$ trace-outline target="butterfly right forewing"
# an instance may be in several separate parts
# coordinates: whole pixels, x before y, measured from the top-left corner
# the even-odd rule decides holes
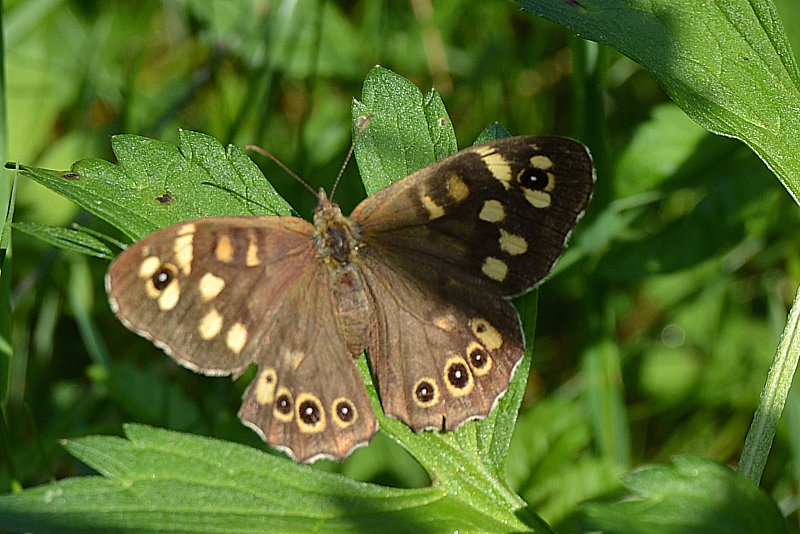
[[[468,420],[485,416],[506,388],[525,351],[519,318],[508,298],[528,291],[547,275],[566,245],[566,239],[588,203],[595,184],[591,159],[585,145],[566,138],[525,136],[504,139],[468,148],[422,169],[364,200],[351,216],[360,229],[363,246],[360,251],[367,284],[371,289],[375,320],[370,330],[369,351],[385,412],[408,423],[414,429],[440,428],[451,429]]]

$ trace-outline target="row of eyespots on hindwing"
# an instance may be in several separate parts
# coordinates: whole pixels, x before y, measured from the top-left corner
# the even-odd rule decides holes
[[[308,392],[300,392],[294,393],[286,387],[279,384],[278,375],[274,368],[268,367],[259,371],[255,388],[255,398],[260,405],[272,405],[272,414],[275,420],[287,424],[294,422],[302,433],[318,433],[326,430],[329,417],[339,429],[345,429],[353,425],[359,417],[358,411],[354,403],[346,397],[338,397],[330,405],[327,411],[320,398],[312,393]],[[302,358],[302,354],[296,351],[288,358]]]
[[[445,363],[440,377],[421,377],[412,385],[411,396],[415,403],[422,408],[430,408],[439,404],[442,399],[439,384],[444,384],[449,395],[453,397],[462,397],[472,392],[475,386],[476,379],[487,375],[493,368],[493,359],[491,354],[502,346],[504,341],[501,333],[485,318],[474,318],[469,321],[469,325],[474,337],[466,346],[463,355],[459,354],[448,357]]]

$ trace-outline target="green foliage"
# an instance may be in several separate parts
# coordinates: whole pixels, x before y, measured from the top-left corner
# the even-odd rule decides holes
[[[520,2],[528,14],[510,2],[434,2],[429,13],[425,3],[214,1],[155,3],[11,1],[4,4],[10,157],[24,169],[14,203],[9,181],[0,185],[0,205],[14,210],[13,252],[0,267],[0,377],[7,376],[0,425],[0,492],[29,488],[0,498],[0,528],[35,531],[185,530],[195,531],[294,530],[504,531],[553,527],[566,532],[589,529],[622,532],[731,530],[753,524],[768,530],[799,532],[800,399],[787,391],[799,346],[787,314],[800,278],[796,104],[800,85],[792,50],[800,50],[796,2],[590,0]],[[488,419],[450,434],[415,434],[396,421],[381,419],[381,435],[342,464],[320,462],[309,468],[251,449],[265,446],[234,417],[250,374],[234,382],[194,375],[124,329],[110,314],[101,284],[107,262],[75,252],[107,257],[110,242],[133,240],[157,227],[204,214],[309,214],[315,199],[271,162],[255,157],[259,170],[239,147],[262,144],[315,187],[331,188],[359,117],[373,113],[391,120],[371,122],[355,150],[359,165],[346,168],[336,195],[345,212],[369,192],[471,142],[511,134],[562,133],[587,141],[598,163],[598,194],[554,272],[534,299],[521,302],[527,328],[538,322],[534,349],[501,405]],[[701,456],[744,469],[756,481],[768,452],[759,492],[749,480]],[[528,13],[538,14],[617,51],[571,37],[566,29]],[[760,398],[764,399],[744,454],[739,457]],[[183,434],[125,423],[132,421],[189,433]],[[767,381],[772,356],[780,345],[775,371]]]
[[[605,506],[592,504],[587,507],[588,528],[613,532],[646,533],[658,534],[664,532],[685,533],[703,532],[724,534],[762,532],[777,534],[788,532],[786,524],[776,503],[763,494],[745,478],[728,467],[711,461],[688,457],[676,457],[673,467],[662,466],[643,468],[626,475],[624,483],[634,495],[634,499]]]

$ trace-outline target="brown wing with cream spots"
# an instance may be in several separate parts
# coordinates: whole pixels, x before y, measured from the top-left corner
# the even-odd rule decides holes
[[[368,198],[357,207],[351,217],[361,227],[363,242],[391,249],[402,261],[396,266],[413,272],[421,262],[469,286],[477,286],[504,296],[513,296],[526,292],[545,277],[565,248],[568,235],[587,205],[594,187],[592,160],[585,146],[566,138],[529,136],[508,138],[469,148],[424,168]]]
[[[421,265],[414,276],[391,268],[395,259],[389,255],[364,257],[364,268],[370,272],[367,283],[372,300],[373,316],[368,345],[368,355],[375,375],[384,412],[403,421],[415,430],[435,429],[450,430],[469,420],[486,416],[506,390],[512,375],[524,352],[524,343],[517,313],[511,303],[496,296],[473,291],[434,269]]]
[[[565,248],[567,236],[587,205],[595,183],[590,155],[582,144],[567,139],[548,137],[514,137],[466,149],[423,169],[364,200],[351,215],[360,230],[362,244],[359,253],[372,300],[373,315],[368,350],[385,412],[406,422],[414,429],[439,428],[452,429],[465,421],[487,415],[498,398],[505,393],[514,370],[523,357],[523,337],[517,313],[506,298],[528,291],[545,277]]]
[[[204,374],[238,376],[252,363],[259,365],[256,377],[246,393],[239,416],[270,444],[284,450],[299,461],[311,461],[320,457],[344,457],[355,447],[367,443],[377,427],[361,376],[336,326],[331,292],[313,246],[313,227],[303,219],[271,217],[205,218],[167,228],[146,237],[125,250],[112,264],[105,280],[112,308],[126,326],[150,340],[184,366]]]

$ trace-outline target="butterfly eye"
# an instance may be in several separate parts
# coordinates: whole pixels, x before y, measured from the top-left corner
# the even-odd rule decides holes
[[[309,401],[302,402],[299,409],[300,413],[300,417],[303,421],[305,423],[312,426],[319,422],[321,418],[321,412],[319,408],[316,404],[309,400]]]
[[[465,360],[460,355],[449,359],[445,366],[444,379],[449,392],[454,396],[459,397],[469,394],[473,390],[474,386],[473,378],[469,368]]]
[[[549,178],[547,172],[541,169],[529,167],[523,170],[518,176],[519,181],[522,186],[534,190],[545,190],[549,184]]]
[[[447,371],[447,378],[450,384],[457,388],[464,388],[469,383],[470,379],[468,368],[461,362],[450,365]]]

